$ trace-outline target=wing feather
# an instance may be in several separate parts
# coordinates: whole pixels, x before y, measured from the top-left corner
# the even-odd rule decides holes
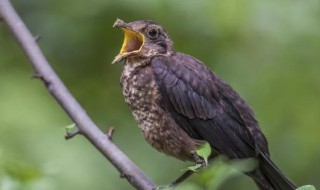
[[[268,152],[265,139],[258,126],[252,114],[251,110],[244,102],[237,93],[236,93],[227,85],[206,68],[201,62],[190,56],[181,53],[177,53],[169,57],[163,56],[156,57],[150,62],[154,72],[161,96],[159,103],[165,110],[169,112],[178,125],[186,131],[191,137],[208,141],[213,148],[218,152],[226,155],[231,158],[235,158],[256,157],[257,147],[263,148],[263,151]],[[251,129],[260,132],[263,138],[259,138],[258,143],[251,132]],[[234,103],[240,101],[241,105]],[[256,146],[257,143],[261,146]]]

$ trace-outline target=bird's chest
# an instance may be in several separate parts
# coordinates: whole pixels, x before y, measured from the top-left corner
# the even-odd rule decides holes
[[[159,105],[159,101],[161,97],[159,94],[158,87],[155,81],[153,70],[149,67],[135,67],[127,62],[123,69],[120,80],[123,94],[126,102],[130,107],[135,118],[146,140],[154,147],[158,150],[182,160],[190,160],[190,152],[195,149],[197,143],[192,140],[174,121],[167,112],[164,111]]]
[[[120,80],[123,94],[126,102],[132,110],[135,119],[138,123],[142,131],[148,131],[154,125],[155,115],[154,109],[155,107],[155,102],[157,98],[155,81],[153,79],[153,73],[151,68],[145,67],[141,67],[133,66],[132,64],[126,63],[123,69]]]

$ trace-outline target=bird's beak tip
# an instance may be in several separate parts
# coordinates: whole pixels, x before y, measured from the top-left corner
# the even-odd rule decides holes
[[[114,59],[111,64],[112,65],[113,65],[119,62],[117,59]]]
[[[118,18],[117,19],[114,24],[113,27],[124,27],[126,24],[124,21]]]
[[[121,62],[123,59],[123,57],[121,53],[115,57],[111,64],[113,65],[114,64]]]

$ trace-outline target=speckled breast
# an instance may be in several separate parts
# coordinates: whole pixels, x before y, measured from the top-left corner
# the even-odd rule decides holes
[[[153,72],[150,67],[144,66],[135,66],[134,64],[126,63],[123,69],[120,80],[123,94],[126,102],[131,108],[136,121],[138,122],[139,126],[143,133],[147,133],[154,124],[154,120],[157,118],[155,111],[155,103],[157,96],[155,83],[153,79]]]

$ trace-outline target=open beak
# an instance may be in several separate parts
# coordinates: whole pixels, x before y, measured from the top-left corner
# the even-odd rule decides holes
[[[140,33],[133,30],[128,24],[123,21],[119,19],[117,19],[113,26],[113,27],[117,27],[121,28],[124,32],[124,41],[122,45],[122,47],[119,54],[116,56],[112,63],[113,64],[117,63],[121,61],[130,55],[139,53],[144,43],[144,36]]]

